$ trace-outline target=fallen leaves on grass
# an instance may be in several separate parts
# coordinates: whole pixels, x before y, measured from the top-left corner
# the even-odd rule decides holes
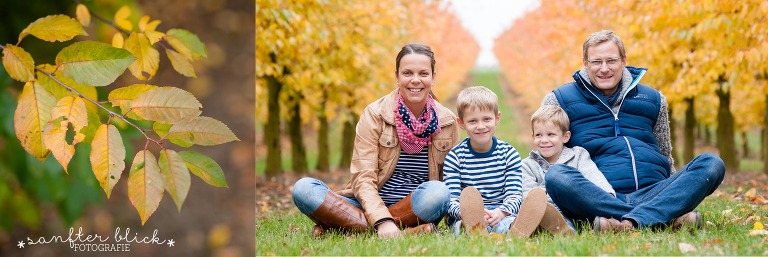
[[[698,249],[694,246],[688,243],[679,243],[678,246],[679,250],[684,254],[691,252],[696,252],[697,250]]]
[[[764,225],[760,222],[755,222],[755,223],[752,230],[750,230],[749,235],[768,235],[768,230],[765,229]]]

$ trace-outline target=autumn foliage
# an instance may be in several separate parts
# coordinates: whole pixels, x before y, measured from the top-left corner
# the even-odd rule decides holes
[[[526,99],[527,111],[537,107],[544,94],[571,80],[571,74],[582,67],[582,42],[590,33],[603,29],[614,30],[625,43],[627,54],[627,65],[645,67],[649,69],[641,82],[658,89],[665,95],[675,118],[680,120],[692,101],[696,122],[718,127],[718,145],[720,153],[729,169],[737,167],[733,145],[735,129],[742,131],[764,127],[768,71],[768,63],[764,61],[768,55],[768,3],[761,1],[696,1],[692,0],[674,1],[591,1],[567,0],[563,1],[543,1],[540,8],[528,13],[496,39],[494,51],[499,59],[501,68],[512,88]]]
[[[126,152],[125,143],[119,129],[133,127],[145,136],[146,144],[136,153],[128,171],[128,196],[144,224],[158,207],[164,192],[168,192],[180,211],[190,187],[190,172],[213,186],[227,186],[222,169],[213,159],[193,151],[177,152],[164,143],[169,142],[181,147],[196,145],[209,146],[239,140],[225,124],[212,118],[200,116],[202,105],[192,94],[176,87],[151,85],[146,83],[123,86],[108,93],[106,102],[100,102],[96,87],[111,85],[127,70],[138,80],[146,82],[156,75],[160,61],[160,48],[178,73],[188,77],[196,77],[192,62],[207,56],[206,48],[196,35],[184,29],[156,30],[161,21],[144,16],[135,24],[129,21],[131,10],[125,7],[118,10],[111,22],[97,16],[93,16],[113,25],[114,31],[111,44],[89,40],[75,42],[61,50],[56,56],[54,64],[36,64],[31,55],[18,44],[29,35],[45,41],[68,41],[78,36],[88,35],[84,27],[91,25],[91,15],[86,5],[78,4],[75,19],[65,15],[53,15],[41,18],[31,24],[20,33],[17,43],[1,46],[3,53],[3,66],[12,78],[25,84],[19,97],[14,119],[16,136],[25,150],[40,161],[45,161],[51,154],[66,172],[79,143],[91,145],[90,160],[94,175],[108,198],[125,170]],[[158,146],[157,158],[148,147],[151,143]]]
[[[415,1],[405,2],[392,0],[376,1],[348,1],[344,0],[291,2],[270,0],[256,0],[256,76],[257,118],[265,123],[264,137],[267,148],[267,175],[274,175],[282,172],[280,137],[284,132],[279,128],[284,122],[291,137],[293,169],[298,172],[306,172],[306,168],[301,129],[303,124],[314,124],[319,130],[319,146],[327,145],[327,122],[353,123],[346,127],[343,138],[354,138],[354,122],[365,106],[395,88],[395,58],[402,45],[413,42],[423,43],[432,47],[437,59],[435,93],[440,100],[453,97],[472,68],[479,51],[479,46],[459,22],[455,14],[444,3]],[[327,153],[327,149],[319,149],[320,154]],[[327,157],[319,157],[321,163]]]

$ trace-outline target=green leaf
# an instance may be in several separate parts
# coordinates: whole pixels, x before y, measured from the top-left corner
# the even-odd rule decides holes
[[[90,162],[95,176],[107,195],[109,199],[114,186],[118,182],[125,167],[125,162],[126,151],[120,134],[115,126],[107,124],[102,124],[97,130],[92,143],[92,149],[90,155]]]
[[[211,158],[205,155],[192,151],[181,151],[179,154],[189,169],[191,173],[202,179],[205,182],[211,185],[219,187],[228,187],[223,171],[219,165]]]
[[[136,60],[128,50],[116,48],[104,43],[92,41],[84,41],[82,42],[77,42],[61,50],[56,58],[56,64],[60,66],[64,75],[73,78],[75,81],[93,86],[105,86],[114,82],[116,78],[122,74],[128,66]]]
[[[200,59],[202,57],[207,57],[207,51],[205,46],[196,35],[186,30],[182,29],[171,29],[166,32],[165,40],[177,51],[186,57],[187,59],[192,60]]]
[[[202,104],[190,93],[181,89],[173,87],[159,87],[140,94],[136,99],[131,102],[131,109],[140,117],[147,120],[157,121],[167,123],[175,123],[191,119],[197,117],[201,112]]]
[[[9,75],[14,79],[21,82],[25,82],[35,80],[34,65],[34,61],[31,55],[22,48],[9,44],[7,44],[3,50],[3,54],[2,63]]]
[[[49,64],[43,64],[38,66],[38,68],[46,72],[51,73],[55,72],[54,77],[63,83],[79,92],[90,99],[96,100],[98,97],[96,88],[75,81],[71,78],[64,76],[64,74],[54,66]],[[50,93],[58,100],[64,97],[73,95],[67,88],[66,88],[46,75],[40,72],[37,72],[37,78],[38,82],[46,91]],[[91,106],[93,110],[99,109],[98,107],[90,103],[86,103],[87,106]]]
[[[142,150],[137,153],[132,163],[129,175],[128,186],[129,199],[138,212],[142,221],[143,226],[147,219],[155,212],[158,207],[163,195],[164,187],[163,179],[156,159],[152,153],[146,150]]]
[[[40,161],[44,161],[50,153],[43,141],[43,131],[51,116],[51,111],[56,103],[55,99],[39,85],[33,82],[27,82],[24,87],[18,101],[18,105],[14,114],[14,128],[18,139],[25,150]]]
[[[187,77],[197,77],[193,67],[191,63],[187,58],[175,51],[170,49],[166,49],[166,53],[174,69],[179,73]]]
[[[169,193],[174,201],[179,211],[180,211],[182,205],[187,196],[190,186],[190,172],[182,159],[177,152],[169,149],[164,149],[160,151],[159,166],[164,178],[164,182],[165,188]]]
[[[208,117],[201,116],[188,121],[178,123],[173,125],[168,132],[166,138],[178,145],[184,147],[188,147],[194,144],[208,146],[226,143],[232,141],[239,140],[227,126],[218,120]]]
[[[71,145],[66,142],[66,135],[68,128],[69,121],[60,119],[56,119],[49,122],[45,127],[43,134],[43,141],[46,146],[51,152],[63,168],[68,174],[68,165],[75,153],[74,143]]]
[[[155,122],[153,125],[153,129],[156,134],[161,138],[165,138],[173,124],[162,123],[160,122]]]
[[[145,35],[134,32],[133,31],[124,43],[124,48],[133,54],[136,59],[128,68],[135,77],[140,80],[148,80],[154,77],[159,66],[159,52],[153,48],[148,39]]]
[[[20,42],[25,37],[30,34],[42,40],[51,42],[60,41],[67,41],[78,35],[88,35],[84,30],[81,24],[77,20],[65,15],[50,15],[39,19],[27,26],[21,33],[18,40]]]
[[[114,106],[118,106],[121,110],[121,114],[125,115],[127,112],[128,114],[127,117],[133,119],[140,120],[138,119],[142,119],[136,115],[132,112],[128,113],[131,107],[131,102],[136,99],[139,95],[152,89],[158,88],[157,86],[145,84],[135,84],[132,85],[116,89],[109,93],[108,100]]]

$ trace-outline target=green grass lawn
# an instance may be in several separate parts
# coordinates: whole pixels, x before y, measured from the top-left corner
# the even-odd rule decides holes
[[[289,215],[275,216],[256,222],[256,255],[768,255],[768,235],[748,235],[756,219],[767,219],[768,207],[764,205],[754,205],[728,199],[729,193],[716,197],[709,197],[696,209],[702,213],[705,228],[698,230],[683,229],[675,231],[668,229],[655,231],[651,229],[638,230],[631,233],[607,234],[596,234],[591,231],[584,231],[573,237],[557,237],[543,233],[527,239],[516,239],[501,235],[489,236],[451,235],[442,222],[438,233],[425,235],[406,235],[400,238],[387,240],[378,239],[374,233],[347,235],[336,232],[329,233],[319,238],[310,237],[310,230],[314,224],[305,216],[295,212]]]
[[[261,216],[256,220],[256,255],[327,255],[331,256],[348,255],[532,255],[695,255],[768,255],[768,235],[749,235],[755,222],[768,223],[768,204],[744,201],[744,188],[737,193],[735,188],[722,186],[715,194],[707,198],[696,210],[702,213],[704,224],[702,229],[692,231],[687,229],[675,231],[667,229],[655,231],[651,229],[638,230],[631,233],[610,234],[596,234],[588,230],[584,231],[573,237],[557,237],[543,233],[527,239],[516,239],[500,235],[480,237],[465,235],[453,236],[442,222],[437,234],[410,236],[387,240],[381,240],[372,232],[348,235],[335,232],[329,233],[320,238],[310,237],[310,231],[314,223],[294,207]],[[496,132],[497,137],[510,143],[517,148],[523,158],[527,156],[530,148],[521,137],[520,125],[516,124],[514,107],[502,103],[500,107],[502,118]],[[488,87],[499,95],[500,102],[504,103],[502,89],[497,77],[497,71],[489,70],[473,71],[474,80],[470,85],[480,85]],[[763,161],[743,160],[741,166],[747,170],[761,170]],[[338,136],[331,135],[332,164],[338,163],[338,147],[333,143],[339,141]],[[310,165],[314,165],[316,152],[307,141]],[[286,150],[283,155],[285,169],[290,170],[290,153]],[[263,159],[257,158],[257,173],[263,172]],[[768,186],[762,185],[759,194],[765,195]],[[338,133],[338,126],[332,124],[331,134]],[[263,203],[279,202],[273,198]],[[279,197],[291,197],[288,193]],[[462,138],[467,135],[462,131]],[[521,119],[528,120],[528,116]]]
[[[683,229],[675,231],[668,229],[657,231],[650,229],[639,230],[631,233],[607,234],[596,234],[591,231],[583,231],[575,237],[556,237],[544,232],[528,239],[517,239],[501,235],[487,236],[451,235],[442,222],[438,233],[425,235],[406,235],[400,238],[387,240],[378,239],[373,232],[351,235],[347,235],[335,232],[329,233],[319,238],[310,237],[310,230],[314,224],[305,216],[294,212],[289,215],[274,216],[257,222],[256,233],[256,255],[469,255],[653,255],[768,255],[768,235],[749,235],[756,217],[767,218],[765,205],[752,205],[727,199],[727,194],[719,197],[709,197],[696,209],[702,213],[705,228],[698,230]]]

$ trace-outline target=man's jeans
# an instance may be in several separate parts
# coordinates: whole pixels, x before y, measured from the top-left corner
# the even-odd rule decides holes
[[[412,207],[415,214],[421,219],[427,222],[439,222],[442,217],[447,213],[449,199],[449,191],[447,187],[443,182],[437,181],[428,181],[419,185],[412,193]],[[306,177],[296,182],[292,191],[293,200],[300,211],[306,215],[310,215],[323,203],[326,193],[332,190],[323,182],[317,179]],[[339,196],[359,209],[363,210],[362,206],[357,199]]]
[[[723,161],[717,156],[711,153],[705,153],[695,158],[683,168],[673,175],[666,179],[628,194],[617,193],[615,198],[582,176],[580,172],[574,168],[564,165],[555,165],[550,168],[545,177],[547,192],[564,214],[574,219],[591,221],[597,216],[618,219],[630,219],[635,221],[640,228],[665,223],[695,209],[705,198],[716,190],[724,178],[725,168]]]

